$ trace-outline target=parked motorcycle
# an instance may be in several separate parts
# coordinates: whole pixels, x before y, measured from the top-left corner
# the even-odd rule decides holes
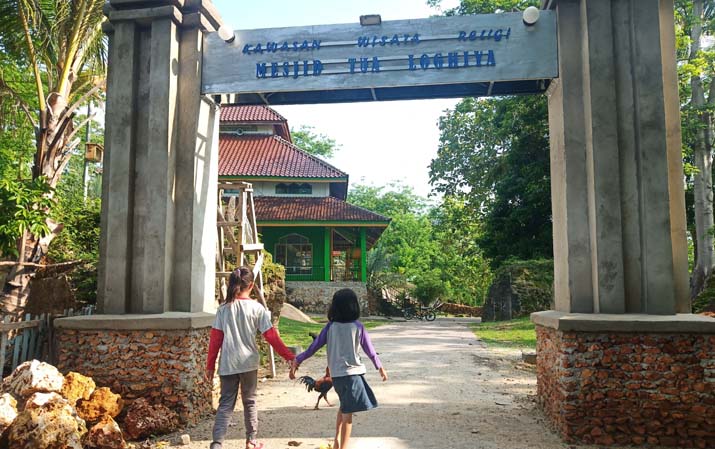
[[[425,307],[425,306],[414,307],[410,306],[403,309],[403,315],[406,320],[410,320],[414,318],[421,320],[425,320],[429,322],[436,320],[436,312],[442,307],[444,303],[438,299],[435,303],[430,306]]]

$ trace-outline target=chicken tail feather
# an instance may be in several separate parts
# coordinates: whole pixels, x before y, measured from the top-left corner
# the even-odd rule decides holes
[[[315,381],[312,377],[308,376],[302,376],[299,378],[299,382],[305,385],[308,392],[313,391],[315,387]]]

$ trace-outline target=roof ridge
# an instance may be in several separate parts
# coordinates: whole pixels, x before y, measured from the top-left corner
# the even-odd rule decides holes
[[[302,149],[293,143],[284,139],[280,136],[276,135],[271,136],[280,141],[285,143],[294,149],[307,156],[311,159],[326,167],[335,170],[347,178],[348,174],[318,157]]]
[[[259,120],[256,122],[278,122],[287,124],[287,119],[279,113],[274,109],[266,105],[247,105],[236,103],[231,104],[226,104],[221,106],[222,111],[228,108],[246,108],[244,109],[253,108],[260,108],[266,110],[275,115],[280,119],[278,120]],[[249,122],[253,122],[249,120],[226,120],[224,122],[234,123]]]
[[[393,220],[392,219],[381,214],[358,205],[356,205],[346,200],[342,200],[338,198],[332,197],[337,200],[341,201],[352,206],[371,213],[375,215],[379,216],[389,221]]]
[[[282,121],[287,123],[287,119],[279,113],[274,109],[269,106],[265,105],[257,105],[262,107],[268,110],[277,115]]]
[[[286,206],[285,211],[302,211],[299,213],[311,215],[317,210],[334,214],[340,215],[342,211],[351,211],[357,214],[356,218],[350,220],[363,221],[381,222],[390,223],[392,219],[362,207],[351,204],[344,200],[332,196],[322,197],[265,196],[255,196],[254,200],[259,211],[258,214],[260,217],[263,206]],[[330,219],[315,218],[321,221],[330,221]],[[285,217],[276,220],[287,220]],[[259,217],[259,221],[267,218]],[[319,209],[312,209],[315,207]]]

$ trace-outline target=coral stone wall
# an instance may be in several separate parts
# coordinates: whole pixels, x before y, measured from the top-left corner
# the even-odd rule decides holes
[[[58,351],[58,369],[62,372],[76,371],[93,378],[98,386],[107,386],[128,401],[145,396],[151,403],[160,403],[177,412],[183,424],[191,424],[212,411],[211,385],[204,380],[205,363],[208,346],[210,327],[186,330],[97,330],[57,329]]]
[[[306,313],[326,314],[334,293],[343,288],[351,288],[356,292],[362,312],[366,314],[368,307],[368,292],[365,284],[361,282],[347,282],[287,281],[286,286],[287,298],[288,302],[294,305]]]
[[[566,332],[537,325],[537,373],[539,402],[548,418],[567,441],[605,445],[626,444],[708,448],[715,448],[715,336],[706,334],[658,334]]]
[[[478,317],[482,315],[483,309],[480,307],[474,307],[466,305],[450,303],[444,303],[437,312],[441,312],[456,315],[467,315],[475,317]]]

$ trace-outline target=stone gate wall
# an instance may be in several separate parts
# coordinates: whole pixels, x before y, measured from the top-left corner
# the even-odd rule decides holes
[[[537,371],[539,403],[556,429],[567,441],[601,445],[626,444],[708,448],[715,447],[715,335],[678,333],[640,333],[566,332],[543,326],[537,326]]]
[[[286,285],[287,301],[300,309],[305,313],[322,314],[326,314],[334,293],[343,288],[351,288],[356,292],[359,301],[362,314],[368,314],[368,292],[365,284],[361,282],[327,282],[311,281],[309,282],[287,281]]]
[[[212,412],[212,384],[204,379],[210,328],[214,316],[210,314],[202,314],[197,318],[154,317],[145,315],[127,315],[78,317],[55,319],[57,352],[57,367],[63,373],[74,371],[93,378],[98,386],[109,387],[128,401],[143,397],[151,403],[160,403],[175,411],[183,424],[193,424]]]

